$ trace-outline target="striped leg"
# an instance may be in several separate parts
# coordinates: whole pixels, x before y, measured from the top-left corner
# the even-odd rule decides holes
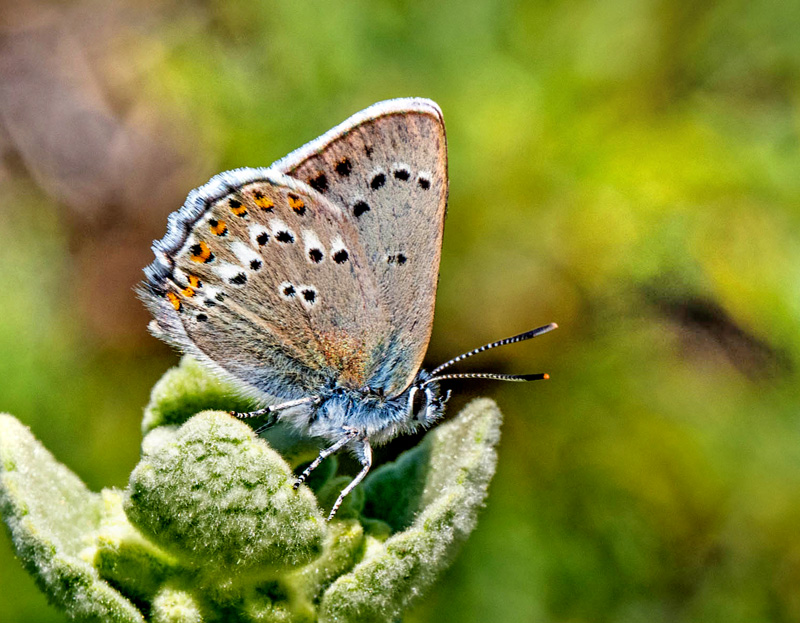
[[[287,409],[306,404],[318,404],[320,400],[317,396],[303,398],[269,406],[255,411],[243,413],[231,411],[229,414],[239,419],[247,419],[269,415],[268,421],[257,429],[254,433],[258,434],[275,424],[279,418],[278,412]]]
[[[338,451],[353,439],[357,435],[357,431],[353,429],[348,429],[343,436],[332,445],[321,451],[318,456],[304,471],[297,479],[293,486],[295,490],[300,486],[311,473],[324,459]]]
[[[333,506],[327,519],[328,521],[332,520],[345,497],[362,481],[369,471],[372,465],[372,451],[368,441],[365,439],[360,442],[360,446],[356,449],[359,455],[359,459],[362,465],[362,469],[359,473],[342,491]]]

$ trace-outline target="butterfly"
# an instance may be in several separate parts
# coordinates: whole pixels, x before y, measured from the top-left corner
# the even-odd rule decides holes
[[[448,192],[446,136],[442,112],[432,100],[405,97],[376,103],[266,168],[242,168],[222,173],[189,194],[184,206],[169,216],[166,236],[152,245],[156,260],[146,268],[140,296],[154,317],[148,328],[157,337],[200,361],[206,368],[266,406],[250,413],[232,413],[239,418],[267,417],[257,433],[281,420],[305,435],[321,438],[328,444],[296,480],[296,489],[326,457],[345,448],[354,453],[362,467],[342,492],[329,513],[331,520],[346,495],[366,476],[372,464],[372,444],[384,443],[397,435],[428,427],[440,418],[450,393],[442,394],[439,382],[457,378],[486,378],[515,381],[542,379],[548,375],[440,374],[449,366],[484,350],[533,338],[556,327],[554,323],[477,348],[426,372],[421,367],[431,334]]]

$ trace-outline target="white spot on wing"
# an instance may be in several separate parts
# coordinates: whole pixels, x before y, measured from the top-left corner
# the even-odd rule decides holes
[[[311,285],[299,285],[297,288],[300,301],[306,309],[310,309],[318,303],[319,298],[317,289]]]
[[[204,302],[207,300],[212,301],[212,305],[206,305],[206,307],[212,307],[220,302],[217,298],[217,295],[221,293],[221,290],[217,288],[209,286],[204,289]]]
[[[270,235],[266,227],[260,224],[253,224],[248,228],[251,244],[257,248],[263,246],[258,242],[258,237],[265,233],[268,236],[267,243],[269,242]]]
[[[279,231],[287,231],[294,236],[294,233],[283,220],[278,218],[275,218],[270,221],[270,229],[272,234],[275,235]]]
[[[316,233],[309,229],[302,230],[302,235],[305,245],[305,252],[306,258],[309,263],[316,264],[321,263],[325,258],[325,250]],[[317,263],[311,259],[310,252],[313,249],[317,249],[322,253],[322,257]]]
[[[286,223],[280,219],[276,218],[270,221],[270,229],[273,236],[274,237],[278,238],[278,234],[281,232],[286,232],[291,236],[292,240],[296,239],[294,231],[286,225]]]
[[[407,181],[411,179],[411,168],[408,164],[400,162],[395,162],[392,167],[392,171],[395,177],[397,177],[396,173],[405,173],[406,177],[403,181]]]
[[[288,301],[292,300],[297,294],[297,288],[290,282],[286,281],[281,283],[278,287],[279,296],[285,300]]]
[[[231,243],[230,248],[231,250],[244,267],[249,267],[254,260],[260,262],[261,262],[261,257],[259,253],[243,242],[239,240],[237,240]]]
[[[247,270],[242,266],[226,262],[224,262],[214,268],[214,272],[223,280],[227,283],[232,285],[241,287],[245,283],[237,283],[231,280],[237,279],[240,275],[244,274],[246,278]]]
[[[173,270],[173,274],[175,281],[179,284],[188,284],[188,276],[186,272],[176,265]]]
[[[424,190],[430,189],[432,182],[433,177],[430,171],[420,171],[417,176],[417,182],[418,186]]]
[[[178,255],[191,254],[189,250],[194,245],[198,243],[198,239],[191,233],[186,239],[182,248],[179,250]]]
[[[347,249],[341,237],[338,236],[333,239],[331,246],[331,255],[335,255],[337,253],[342,250],[347,251]]]

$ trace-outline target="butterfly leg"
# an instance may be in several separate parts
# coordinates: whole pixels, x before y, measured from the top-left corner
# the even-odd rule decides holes
[[[320,401],[319,397],[307,397],[266,407],[255,411],[243,413],[231,411],[229,414],[239,419],[248,419],[268,415],[270,416],[267,422],[255,430],[256,435],[274,425],[279,419],[277,412],[294,407],[306,404],[318,404]]]
[[[342,503],[345,497],[362,481],[369,471],[372,465],[372,449],[367,439],[362,439],[356,449],[362,469],[342,491],[336,501],[331,510],[327,520],[331,521]]]
[[[324,459],[338,451],[353,439],[357,434],[356,429],[347,429],[344,436],[338,440],[332,445],[322,450],[317,457],[303,472],[296,481],[293,486],[295,490],[303,483],[313,470],[317,468]]]

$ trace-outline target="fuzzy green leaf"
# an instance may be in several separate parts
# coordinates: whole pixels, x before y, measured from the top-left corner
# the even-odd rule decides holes
[[[126,514],[133,524],[162,548],[196,565],[213,566],[216,573],[243,573],[255,567],[272,569],[291,568],[307,563],[320,554],[325,525],[312,493],[306,486],[293,491],[294,476],[285,461],[265,443],[257,438],[248,426],[222,412],[203,412],[192,418],[177,431],[172,439],[162,439],[151,447],[131,476],[125,506]]]
[[[23,563],[52,601],[73,617],[89,621],[140,622],[144,620],[132,603],[102,579],[84,554],[89,550],[103,513],[103,503],[100,495],[90,492],[79,478],[58,462],[32,435],[29,430],[10,415],[0,415],[0,511],[10,531],[15,550]]]
[[[254,402],[240,396],[233,387],[211,374],[190,356],[184,356],[178,366],[167,371],[155,385],[152,390],[149,405],[146,407],[142,423],[143,435],[160,426],[181,424],[202,410],[232,410],[245,412],[258,408]]]
[[[383,543],[373,541],[368,545],[364,558],[351,572],[340,577],[322,596],[320,621],[339,621],[391,622],[397,619],[415,597],[428,588],[453,557],[459,545],[474,527],[478,511],[485,499],[489,482],[495,470],[497,457],[495,447],[499,439],[501,414],[492,400],[482,399],[471,402],[455,419],[432,430],[411,457],[404,456],[397,462],[377,470],[365,488],[373,499],[390,499],[392,493],[417,501],[417,514],[409,528],[392,536]],[[404,484],[415,490],[404,494],[402,475],[416,474],[416,480]],[[386,519],[401,523],[389,514]],[[411,464],[415,461],[424,462],[424,466]]]
[[[306,596],[309,601],[317,602],[323,591],[337,578],[352,569],[364,554],[365,539],[364,530],[359,521],[338,519],[330,524],[324,546],[324,553],[318,560],[292,573],[291,579]]]
[[[153,623],[203,623],[202,611],[191,591],[181,589],[171,586],[164,586],[153,599],[150,618]]]
[[[232,385],[228,384],[211,374],[190,356],[184,356],[178,366],[167,371],[153,388],[149,404],[145,410],[142,425],[143,434],[147,434],[159,427],[180,425],[202,410],[214,410],[248,412],[264,406],[240,395]],[[300,436],[287,426],[276,425],[262,435],[277,452],[294,468],[317,457],[319,445],[315,440]],[[318,478],[314,486],[322,486],[322,482]],[[247,421],[257,426],[260,420]],[[322,470],[328,477],[332,474],[328,471]]]
[[[181,573],[179,560],[168,554],[146,539],[129,521],[123,510],[123,491],[107,489],[101,493],[104,504],[103,518],[95,538],[95,553],[92,561],[102,577],[111,582],[126,594],[143,601],[152,598],[166,580]]]
[[[186,360],[160,384],[149,410],[150,423],[160,422],[143,440],[142,457],[125,492],[106,490],[96,495],[57,463],[14,418],[2,416],[0,432],[0,505],[21,558],[53,600],[73,616],[94,621],[144,621],[138,607],[154,622],[175,623],[221,620],[294,623],[321,621],[394,621],[445,567],[473,526],[495,466],[500,415],[492,401],[475,401],[450,422],[432,430],[418,447],[403,454],[396,462],[377,469],[346,498],[335,520],[325,524],[311,487],[294,490],[292,468],[264,439],[258,439],[248,425],[222,412],[205,411],[177,425],[189,407],[181,404],[180,391],[216,392],[204,379],[207,374]],[[336,475],[337,462],[333,457],[309,480],[323,508],[329,508],[351,476]],[[288,451],[293,467],[317,453],[313,443],[298,442],[279,428],[274,441]],[[197,404],[198,395],[189,395],[186,405]]]

